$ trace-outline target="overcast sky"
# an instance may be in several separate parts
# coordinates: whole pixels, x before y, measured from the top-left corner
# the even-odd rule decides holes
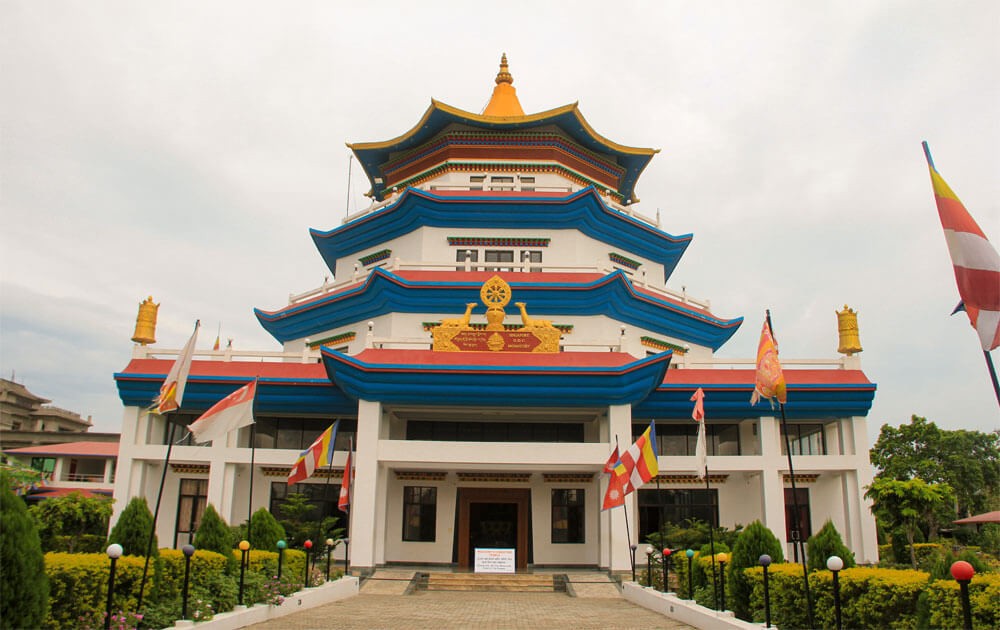
[[[491,94],[500,53],[506,50],[522,106],[530,114],[576,101],[596,131],[621,144],[661,149],[638,182],[639,210],[651,216],[660,210],[665,231],[695,236],[668,285],[708,299],[718,316],[747,319],[719,357],[753,357],[764,310],[770,307],[783,358],[837,358],[836,311],[846,303],[859,311],[863,369],[879,388],[869,419],[869,435],[922,414],[946,429],[1000,429],[1000,415],[975,333],[964,315],[948,316],[959,299],[920,144],[929,141],[937,167],[994,243],[1000,243],[1000,2],[505,2],[489,5],[461,2],[0,2],[0,11],[0,372],[64,408],[94,416],[95,431],[119,431],[122,413],[112,376],[129,362],[137,305],[149,294],[159,303],[158,346],[179,349],[198,317],[204,324],[199,347],[210,348],[218,324],[238,349],[278,349],[253,316],[252,307],[283,307],[289,294],[317,286],[328,272],[308,236],[308,228],[333,229],[349,209],[364,208],[367,183],[355,168],[349,193],[347,141],[380,141],[400,135],[416,123],[432,98],[479,113]]]

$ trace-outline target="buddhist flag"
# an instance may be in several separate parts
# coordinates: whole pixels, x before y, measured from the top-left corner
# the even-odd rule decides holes
[[[703,478],[706,474],[707,464],[707,444],[706,439],[705,416],[703,401],[705,395],[702,388],[698,388],[690,400],[696,403],[692,412],[692,417],[698,424],[698,434],[695,451],[696,461],[696,470],[699,478]]]
[[[630,492],[639,488],[654,478],[658,473],[657,451],[655,431],[655,425],[652,421],[649,426],[620,458],[628,473],[629,477],[629,487],[626,491]]]
[[[609,473],[609,481],[602,506],[602,511],[624,505],[625,497],[629,491],[629,475],[627,469],[621,460],[617,446],[616,447],[604,468],[604,472]]]
[[[154,413],[163,414],[177,409],[181,406],[184,392],[190,369],[198,332],[200,325],[200,321],[196,321],[193,333],[172,366],[165,379],[152,409]]]
[[[338,509],[343,512],[348,512],[350,505],[351,485],[353,478],[352,455],[353,443],[349,448],[343,474],[341,487],[338,502]]]
[[[777,398],[778,402],[784,404],[787,400],[786,385],[778,355],[778,347],[773,337],[769,316],[763,324],[757,353],[755,387],[749,403],[754,406],[762,397],[769,400]]]
[[[288,480],[289,485],[305,480],[312,476],[319,467],[329,467],[332,463],[337,433],[339,429],[339,419],[321,434],[317,438],[306,450],[302,451],[297,459],[293,464]]]
[[[1000,346],[1000,256],[965,207],[936,170],[926,142],[923,145],[927,160],[937,207],[954,270],[960,296],[971,324],[978,334],[982,349],[987,352]]]
[[[241,427],[253,424],[253,407],[257,383],[257,379],[238,389],[218,402],[188,427],[196,443],[201,443],[222,439],[231,431]]]

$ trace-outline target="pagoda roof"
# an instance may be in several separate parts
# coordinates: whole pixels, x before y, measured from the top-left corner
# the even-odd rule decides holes
[[[692,234],[675,236],[608,206],[592,186],[570,194],[535,193],[427,192],[408,187],[396,201],[356,220],[327,231],[311,229],[310,233],[318,250],[334,276],[338,276],[336,265],[339,259],[364,252],[422,227],[493,229],[535,229],[576,230],[607,245],[663,265],[665,282],[675,268],[692,239]]]
[[[353,398],[397,404],[539,407],[595,407],[636,403],[644,398],[662,381],[672,355],[667,352],[636,360],[632,355],[616,352],[507,353],[497,352],[444,352],[428,350],[395,350],[367,349],[353,357],[323,348],[322,356],[329,378]]]
[[[640,175],[658,149],[630,147],[616,143],[597,133],[580,112],[577,102],[534,114],[493,115],[472,113],[432,99],[431,104],[417,123],[410,130],[395,138],[381,142],[349,143],[348,147],[352,150],[364,169],[372,187],[371,195],[379,201],[385,197],[387,185],[380,168],[398,153],[414,149],[433,139],[450,125],[459,124],[477,129],[496,131],[522,131],[550,125],[555,125],[581,146],[593,152],[609,156],[625,170],[618,189],[624,198],[635,201],[634,188]]]
[[[756,405],[750,405],[749,401],[754,388],[756,372],[752,369],[678,369],[669,370],[663,383],[633,410],[633,418],[665,418],[689,417],[692,407],[691,396],[700,386],[705,392],[704,404],[706,419],[739,419],[780,415],[779,409],[762,400]],[[783,373],[787,384],[786,417],[792,419],[828,419],[868,415],[877,386],[860,370],[828,369],[785,369]]]
[[[479,302],[482,283],[497,274],[508,283],[519,301],[524,301],[532,312],[548,317],[600,315],[659,334],[718,349],[736,332],[744,318],[721,319],[703,309],[639,288],[620,269],[606,275],[588,273],[456,272],[446,271],[392,272],[376,267],[363,281],[325,295],[275,311],[254,310],[262,326],[281,343],[352,325],[392,312],[413,313],[445,313],[461,311],[466,302]]]
[[[323,366],[319,363],[224,361],[193,361],[184,394],[181,412],[201,413],[226,396],[254,379],[259,378],[255,408],[259,412],[268,413],[287,412],[292,405],[299,413],[353,413],[357,406],[329,381]],[[132,359],[123,371],[114,375],[122,402],[127,406],[149,407],[159,393],[159,389],[173,364],[174,359]]]

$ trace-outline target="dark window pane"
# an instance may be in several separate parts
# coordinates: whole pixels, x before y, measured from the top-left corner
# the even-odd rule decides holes
[[[432,542],[436,540],[436,487],[412,487],[406,486],[404,490],[403,521],[403,541]]]

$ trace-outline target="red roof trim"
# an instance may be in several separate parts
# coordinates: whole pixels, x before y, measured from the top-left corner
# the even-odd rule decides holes
[[[23,454],[73,456],[117,457],[120,445],[116,442],[80,441],[61,444],[42,445],[25,447],[15,449],[5,450],[6,453],[15,454]]]
[[[730,370],[726,369],[668,369],[663,386],[713,386],[713,389],[752,389],[755,382],[755,370],[751,369]],[[854,385],[867,389],[875,389],[874,385],[861,370],[823,369],[785,369],[783,373],[789,386],[804,385]]]
[[[256,362],[240,361],[193,361],[189,377],[195,381],[199,377],[229,377],[248,378],[259,377],[265,379],[318,379],[327,380],[325,369],[321,363]],[[131,375],[167,375],[174,361],[170,359],[132,359],[118,378],[127,378]]]

